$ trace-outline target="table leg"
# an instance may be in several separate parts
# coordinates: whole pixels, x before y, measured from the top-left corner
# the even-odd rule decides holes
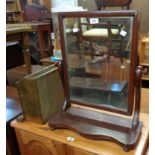
[[[31,65],[30,55],[29,48],[30,39],[29,38],[29,34],[27,32],[23,32],[22,48],[22,49],[24,56],[24,61],[27,68],[28,75],[29,74],[32,72]]]
[[[45,47],[44,36],[44,31],[42,31],[38,29],[38,37],[40,52],[40,57],[43,58],[48,57],[48,54],[44,52]]]

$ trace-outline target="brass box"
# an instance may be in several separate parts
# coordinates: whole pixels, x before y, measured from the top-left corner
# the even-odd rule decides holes
[[[25,65],[21,65],[16,67],[6,70],[7,78],[9,85],[14,86],[16,86],[16,83],[22,79],[26,76],[29,75],[27,68],[27,66]],[[36,65],[31,65],[31,69],[32,73],[34,73],[44,68],[44,66]]]
[[[21,104],[25,120],[26,120],[39,123],[43,123],[47,122],[48,118],[53,115],[57,112],[60,111],[64,102],[64,95],[63,86],[56,66],[52,65],[53,66],[46,67],[43,69],[37,72],[27,76],[22,79],[17,85],[18,87]]]

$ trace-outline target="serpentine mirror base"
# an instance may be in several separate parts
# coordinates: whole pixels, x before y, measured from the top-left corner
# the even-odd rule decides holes
[[[136,145],[140,136],[142,127],[142,122],[138,122],[138,124],[134,129],[132,126],[132,119],[124,118],[118,116],[114,116],[102,113],[96,112],[93,111],[75,107],[71,107],[65,112],[62,111],[58,113],[55,116],[50,118],[48,122],[49,126],[53,129],[68,129],[74,131],[87,138],[97,140],[109,140],[117,143],[123,147],[124,151],[129,151],[129,150],[134,148]],[[113,124],[107,122],[112,119],[113,123]],[[114,122],[118,122],[116,123],[114,125]],[[90,116],[88,117],[85,116]]]

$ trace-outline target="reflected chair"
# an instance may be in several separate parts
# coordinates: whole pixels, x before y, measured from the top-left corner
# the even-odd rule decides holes
[[[107,58],[107,62],[109,62],[111,54],[113,53],[112,48],[112,41],[117,38],[120,42],[120,45],[119,50],[122,50],[122,37],[120,34],[121,31],[124,27],[124,25],[120,25],[112,24],[111,21],[107,21],[105,22],[98,18],[90,19],[85,19],[85,21],[81,21],[80,24],[81,37],[82,45],[82,56],[81,56],[84,62],[84,53],[85,45],[86,41],[89,42],[89,45],[91,57],[93,60],[94,56],[103,56],[104,54],[104,57]],[[123,60],[122,56],[117,54],[113,54],[114,55],[120,58],[121,62],[123,62]],[[92,23],[94,22],[91,20],[95,20],[96,23]],[[105,56],[106,54],[108,56],[106,57]],[[102,21],[99,21],[100,20]],[[100,44],[102,45],[99,45]]]
[[[120,58],[122,63],[123,61],[122,55],[121,53],[123,50],[123,36],[120,35],[121,29],[122,31],[125,27],[125,25],[120,25],[109,23],[111,22],[105,23],[91,24],[91,23],[87,18],[87,23],[82,23],[81,21],[81,24],[86,26],[87,24],[87,30],[81,34],[82,38],[81,41],[86,40],[90,42],[91,55],[92,59],[94,54],[93,50],[97,47],[93,46],[93,41],[100,40],[105,40],[107,41],[107,45],[105,47],[105,51],[100,52],[103,54],[107,53],[107,60],[109,63],[110,59],[111,54],[112,55]],[[101,10],[106,8],[107,7],[121,7],[121,9],[129,9],[131,4],[132,0],[95,0],[96,6],[97,6],[97,10]],[[118,49],[114,49],[112,48],[113,38],[118,42],[119,41],[120,43],[119,48],[119,52]],[[96,27],[98,25],[100,27],[102,26],[102,28],[97,28]],[[99,52],[96,54],[99,55]],[[94,20],[98,20],[100,19],[96,19]],[[82,47],[83,49],[85,48],[83,47]],[[103,27],[104,25],[104,29]],[[94,27],[95,26],[95,29]],[[83,52],[82,53],[83,55]]]

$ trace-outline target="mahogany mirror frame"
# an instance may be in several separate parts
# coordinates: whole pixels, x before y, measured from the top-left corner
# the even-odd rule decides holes
[[[71,102],[70,97],[68,72],[67,67],[68,69],[68,65],[65,48],[64,32],[64,28],[63,21],[65,18],[88,17],[133,17],[132,30],[131,48],[130,55],[130,65],[129,77],[128,86],[128,94],[129,92],[128,99],[128,106],[126,111],[124,110],[114,109],[102,106],[91,104],[85,104],[80,102],[74,101],[77,104],[94,108],[99,109],[107,110],[108,111],[126,115],[132,115],[133,112],[135,87],[135,73],[138,62],[137,48],[138,42],[138,33],[139,19],[137,11],[126,10],[124,11],[98,11],[90,12],[86,11],[78,12],[74,12],[70,13],[70,12],[59,13],[59,26],[60,36],[62,55],[63,59],[62,62],[63,66],[64,86],[66,98],[66,106],[67,108],[71,106]]]
[[[61,44],[62,55],[63,59],[62,62],[62,66],[64,89],[65,97],[64,104],[61,110],[50,118],[48,121],[48,125],[53,129],[67,129],[72,130],[77,132],[84,137],[96,140],[107,140],[112,141],[117,143],[123,147],[124,151],[128,151],[136,146],[137,143],[140,136],[142,127],[142,123],[139,119],[140,105],[140,88],[142,68],[138,66],[138,57],[137,53],[138,37],[138,28],[139,24],[138,15],[137,11],[103,11],[105,12],[99,11],[101,12],[77,12],[59,13],[59,25]],[[130,59],[132,60],[130,63],[129,92],[128,101],[129,105],[127,111],[121,111],[103,107],[95,105],[95,106],[79,103],[75,103],[78,105],[76,106],[71,103],[69,91],[68,67],[66,54],[65,47],[63,20],[64,18],[83,17],[123,17],[121,16],[128,17],[133,17],[132,39],[131,46]]]

